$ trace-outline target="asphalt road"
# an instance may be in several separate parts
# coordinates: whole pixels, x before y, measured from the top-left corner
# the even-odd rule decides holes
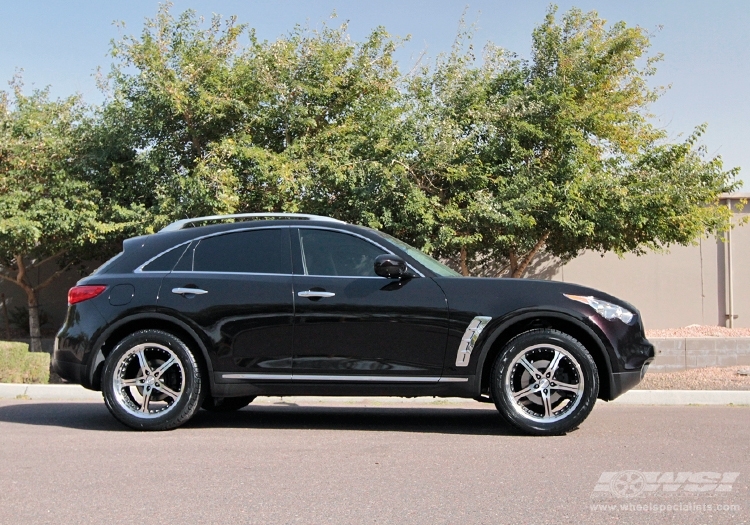
[[[302,406],[283,404],[254,404],[230,416],[202,412],[182,429],[160,433],[138,433],[119,426],[100,402],[44,402],[0,400],[0,523],[142,523],[146,524],[197,523],[351,523],[464,524],[539,523],[750,523],[750,407],[670,407],[598,405],[581,428],[563,437],[542,438],[519,435],[499,417],[492,406],[477,403],[361,406],[357,404]]]

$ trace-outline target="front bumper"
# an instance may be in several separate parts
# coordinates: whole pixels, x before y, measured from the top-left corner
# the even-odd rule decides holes
[[[653,356],[644,362],[640,369],[617,373],[613,373],[610,388],[610,395],[608,400],[613,400],[634,387],[642,380],[646,373],[649,366],[653,360]]]

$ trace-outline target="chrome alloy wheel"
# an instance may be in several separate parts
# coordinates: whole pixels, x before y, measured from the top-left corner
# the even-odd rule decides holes
[[[562,347],[551,344],[538,344],[527,347],[516,355],[510,364],[508,373],[505,378],[504,386],[508,399],[512,400],[513,409],[524,418],[537,422],[552,423],[563,419],[579,405],[584,394],[584,375],[580,365],[573,355]]]
[[[182,396],[185,388],[185,373],[182,363],[173,350],[159,343],[143,343],[135,346],[126,351],[116,364],[115,373],[112,379],[116,402],[128,413],[139,418],[153,418],[165,415],[175,407]]]

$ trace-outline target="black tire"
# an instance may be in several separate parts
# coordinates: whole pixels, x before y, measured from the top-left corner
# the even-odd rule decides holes
[[[215,398],[211,396],[207,396],[203,401],[202,408],[208,411],[218,413],[225,413],[239,410],[250,404],[255,398],[255,396],[232,397],[226,398]]]
[[[116,419],[127,426],[139,430],[168,430],[178,427],[188,421],[198,410],[205,396],[200,367],[190,348],[179,338],[165,331],[150,329],[138,331],[126,337],[118,343],[106,359],[102,380],[102,392],[107,408]]]
[[[507,343],[496,359],[491,374],[492,397],[500,413],[514,426],[527,433],[537,435],[560,435],[578,427],[590,413],[598,396],[599,382],[597,367],[591,355],[579,341],[567,334],[554,329],[535,329],[517,336]]]

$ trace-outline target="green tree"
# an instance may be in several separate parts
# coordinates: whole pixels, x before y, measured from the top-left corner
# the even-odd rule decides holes
[[[319,213],[411,235],[428,234],[429,208],[406,174],[401,123],[400,76],[392,55],[398,43],[381,28],[375,29],[362,43],[351,42],[345,26],[310,30],[297,26],[290,34],[271,42],[257,40],[252,32],[232,18],[223,22],[215,15],[206,28],[192,10],[175,18],[166,4],[146,25],[141,35],[128,37],[113,45],[114,66],[107,80],[111,97],[103,116],[114,136],[130,137],[132,157],[118,151],[118,170],[110,173],[117,178],[134,177],[124,188],[143,187],[141,200],[152,213],[157,224],[187,216],[248,211],[298,211]]]
[[[140,37],[127,37],[112,47],[116,62],[108,78],[111,95],[103,114],[97,185],[123,206],[136,201],[149,210],[155,226],[186,216],[247,211],[298,211],[324,214],[388,231],[440,256],[457,259],[465,275],[489,264],[520,278],[540,252],[567,260],[586,249],[637,253],[691,242],[703,233],[720,231],[728,226],[728,210],[717,205],[719,193],[734,190],[736,170],[724,171],[720,159],[708,159],[698,144],[702,126],[682,143],[669,143],[664,131],[651,125],[647,108],[662,92],[647,85],[659,56],[649,57],[650,36],[643,30],[618,23],[609,27],[597,14],[572,10],[557,21],[554,8],[534,32],[530,61],[489,45],[481,61],[475,57],[468,34],[461,35],[451,53],[413,75],[401,76],[392,54],[399,43],[378,27],[363,42],[351,42],[344,26],[313,31],[299,27],[275,42],[258,41],[252,31],[232,19],[213,18],[206,28],[191,10],[175,18],[166,5],[146,25]]]
[[[41,351],[38,294],[64,272],[83,259],[92,256],[95,244],[109,240],[130,225],[135,211],[105,207],[97,190],[86,178],[85,162],[88,140],[87,110],[77,96],[61,100],[50,100],[47,90],[37,91],[28,96],[23,94],[19,78],[12,82],[12,93],[0,92],[0,278],[19,286],[26,293],[29,312],[30,351]],[[30,271],[48,262],[58,262],[59,268],[41,282],[33,282]]]
[[[493,46],[486,47],[483,63],[479,66],[463,34],[450,55],[441,58],[433,70],[424,70],[409,83],[414,107],[411,120],[417,144],[410,171],[426,196],[440,206],[435,210],[437,253],[458,258],[464,275],[485,260],[503,261],[509,275],[520,278],[541,251],[567,260],[584,250],[644,253],[648,249],[662,250],[672,244],[689,244],[705,232],[718,232],[728,227],[729,210],[718,205],[719,193],[736,189],[736,170],[724,171],[720,158],[707,159],[698,142],[703,126],[681,143],[668,143],[665,131],[654,127],[649,120],[648,105],[659,97],[661,90],[648,88],[647,80],[660,56],[648,57],[649,36],[643,29],[619,23],[609,26],[595,13],[572,9],[557,22],[554,7],[533,33],[532,56],[528,62]]]

